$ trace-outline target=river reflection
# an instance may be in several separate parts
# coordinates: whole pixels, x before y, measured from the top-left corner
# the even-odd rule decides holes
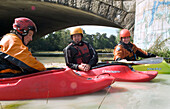
[[[65,63],[65,61],[64,56],[57,56],[53,57],[55,56],[49,57],[51,56],[36,56],[37,59],[44,64],[55,63]],[[99,61],[97,62],[101,62],[101,60],[112,59],[113,59],[113,57],[112,53],[103,54],[105,53],[97,55],[99,56]]]
[[[65,63],[65,61],[64,57],[36,57],[38,60],[44,64],[51,63]]]

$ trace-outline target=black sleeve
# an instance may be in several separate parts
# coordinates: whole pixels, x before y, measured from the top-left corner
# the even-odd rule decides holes
[[[64,52],[65,61],[67,66],[72,69],[78,70],[78,64],[74,64],[73,61],[74,61],[73,58],[73,53],[77,53],[76,52],[75,50],[71,50],[71,47],[70,46],[66,46],[68,47],[64,48],[63,52]]]
[[[91,58],[88,64],[92,66],[91,67],[96,65],[98,61],[98,57],[97,53],[93,47],[89,44],[88,45]]]
[[[154,54],[148,53],[148,56],[151,57],[156,57],[156,55]]]
[[[136,51],[136,55],[140,57],[147,58],[152,57],[156,57],[156,55],[149,53],[147,53],[147,55],[139,51]]]

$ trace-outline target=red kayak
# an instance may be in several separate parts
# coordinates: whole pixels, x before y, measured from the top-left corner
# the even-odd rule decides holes
[[[98,91],[114,83],[115,79],[114,77],[107,75],[109,74],[104,75],[90,76],[81,76],[74,73],[73,70],[68,68],[66,69],[62,68],[64,69],[58,69],[50,70],[32,74],[15,77],[9,78],[1,78],[0,81],[0,100],[13,100],[30,99],[49,98],[55,97],[70,96],[75,95],[86,94]]]
[[[83,76],[90,76],[88,75],[92,76],[101,74],[108,73],[114,77],[115,77],[116,82],[117,81],[130,82],[145,82],[149,81],[153,79],[157,76],[158,72],[156,71],[132,71],[128,66],[124,65],[118,65],[109,64],[105,64],[98,66],[87,72],[79,71],[75,71],[79,74]]]

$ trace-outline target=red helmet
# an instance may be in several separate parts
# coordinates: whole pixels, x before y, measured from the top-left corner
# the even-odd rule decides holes
[[[120,32],[120,39],[123,37],[129,37],[130,35],[130,34],[129,30],[125,29],[122,29]]]
[[[28,18],[22,17],[18,18],[15,18],[15,21],[13,25],[13,29],[17,31],[17,32],[23,36],[27,35],[29,30],[34,30],[32,31],[37,32],[37,28],[34,22]]]

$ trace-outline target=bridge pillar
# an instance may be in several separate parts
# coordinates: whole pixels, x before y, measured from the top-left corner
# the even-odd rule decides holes
[[[170,1],[168,0],[136,0],[136,9],[135,22],[134,43],[139,47],[143,49],[148,49],[155,44],[157,39],[159,43],[160,42],[163,41],[169,38],[169,40],[165,43],[164,47],[166,47],[170,50],[170,12]]]

